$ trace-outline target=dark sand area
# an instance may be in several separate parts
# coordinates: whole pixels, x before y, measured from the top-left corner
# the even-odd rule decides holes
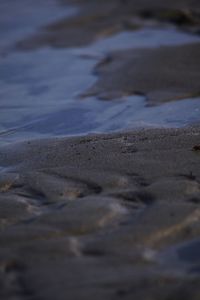
[[[185,0],[187,1],[177,0],[166,1],[154,0],[108,0],[98,1],[88,0],[61,0],[62,4],[80,4],[80,11],[78,15],[58,21],[43,27],[43,30],[32,36],[17,43],[16,48],[22,50],[29,50],[44,47],[48,45],[54,47],[74,47],[86,45],[100,38],[111,35],[119,31],[136,29],[144,24],[145,20],[156,20],[166,22],[170,22],[178,26],[187,30],[191,30],[195,32],[199,32],[200,20],[200,5],[199,1]]]
[[[117,133],[93,134],[77,137],[27,139],[23,142],[16,141],[9,144],[0,145],[0,300],[84,300],[88,299],[103,300],[131,299],[146,300],[200,300],[200,127],[198,122],[190,126],[177,129],[142,129],[122,130]],[[97,100],[128,101],[125,96],[142,95],[146,96],[146,106],[158,106],[171,101],[196,98],[197,102],[200,94],[200,43],[194,41],[188,43],[139,48],[118,49],[106,52],[104,56],[100,55],[94,64],[93,72],[98,79],[89,87],[76,95],[76,101],[86,102],[89,96],[95,96]],[[69,1],[61,0],[60,5],[78,5],[79,9],[78,14],[50,23],[15,43],[8,49],[27,56],[28,51],[33,55],[44,49],[83,47],[119,32],[136,31],[141,28],[164,28],[161,26],[170,26],[195,38],[199,38],[200,14],[200,1],[112,0],[108,1],[80,0]],[[84,50],[80,56],[97,55],[90,49],[91,53]],[[73,80],[78,79],[76,71],[81,69],[72,68]],[[81,121],[78,116],[74,125],[82,127]],[[54,127],[52,115],[48,125]],[[65,123],[65,115],[63,110],[63,126],[71,122]],[[55,84],[54,76],[48,84]],[[57,111],[57,120],[62,116]],[[197,106],[194,113],[200,113]],[[23,78],[18,83],[23,85]],[[20,87],[16,84],[14,91]],[[29,77],[29,84],[33,83]]]
[[[156,104],[172,100],[182,99],[200,96],[200,85],[199,81],[200,75],[200,54],[200,43],[196,44],[191,44],[183,46],[164,47],[160,47],[156,49],[150,49],[128,50],[112,53],[96,67],[96,73],[99,77],[99,80],[83,95],[95,95],[101,99],[107,100],[133,94],[141,94],[145,96],[148,104]]]
[[[199,299],[199,255],[193,256],[193,251],[199,253],[200,215],[200,152],[197,146],[200,139],[199,127],[178,130],[147,130],[111,135],[99,135],[90,137],[33,141],[2,147],[0,151],[0,165],[3,167],[0,180],[1,194],[0,198],[1,230],[0,239],[1,299],[12,299],[13,295],[18,294],[20,299],[73,299],[134,299]],[[185,247],[189,249],[184,255]]]

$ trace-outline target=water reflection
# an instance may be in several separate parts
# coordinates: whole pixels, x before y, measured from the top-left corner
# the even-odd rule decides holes
[[[199,122],[200,98],[192,99],[186,99],[177,103],[173,102],[154,107],[146,107],[145,97],[139,96],[124,97],[111,102],[99,101],[95,97],[82,100],[79,95],[94,83],[97,78],[92,74],[95,66],[108,52],[113,50],[132,49],[143,47],[158,47],[168,45],[178,45],[200,41],[198,36],[180,32],[171,27],[160,28],[145,28],[130,32],[123,32],[97,42],[88,47],[72,49],[56,49],[44,48],[40,50],[21,53],[12,51],[1,57],[0,64],[0,142],[5,143],[23,139],[47,136],[68,135],[87,134],[93,132],[106,132],[150,126],[159,127],[178,127],[187,125],[192,123]],[[20,1],[20,4],[13,0],[0,2],[1,12],[1,25],[0,29],[1,43],[0,47],[1,51],[19,39],[35,30],[40,26],[64,15],[70,16],[77,11],[74,7],[60,7],[54,0],[49,0],[42,4],[37,1]]]
[[[175,270],[180,272],[184,277],[184,275],[199,276],[200,268],[200,241],[198,237],[197,239],[191,240],[175,245],[171,246],[165,250],[160,252],[160,253],[155,254],[154,259],[154,260],[158,262],[165,268],[169,271]]]
[[[176,101],[164,104],[154,107],[147,107],[146,104],[145,98],[138,96],[133,96],[121,99],[112,102],[106,101],[98,101],[93,98],[77,103],[72,101],[68,103],[67,108],[63,107],[61,110],[54,112],[49,112],[38,117],[38,112],[36,111],[37,117],[31,115],[22,121],[5,123],[4,128],[1,132],[1,137],[2,142],[10,142],[16,140],[40,137],[62,136],[71,135],[79,135],[91,133],[113,132],[125,129],[129,130],[135,128],[153,127],[176,128],[188,125],[199,121],[200,111],[200,98],[192,99],[187,99],[177,102]]]
[[[77,12],[77,8],[70,6],[65,7],[64,5],[61,10],[61,8],[56,0],[47,0],[43,1],[35,0],[22,0],[18,1],[14,0],[1,0],[0,3],[0,53],[5,48],[9,47],[20,39],[24,38],[28,35],[33,33],[42,26],[50,22],[52,22],[60,18],[73,15]]]

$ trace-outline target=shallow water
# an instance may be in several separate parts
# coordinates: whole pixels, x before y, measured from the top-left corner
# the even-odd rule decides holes
[[[128,31],[122,32],[105,39],[97,41],[94,45],[91,46],[87,49],[92,49],[97,51],[101,50],[102,51],[109,51],[129,49],[146,48],[154,48],[162,46],[175,46],[198,42],[200,41],[199,37],[195,35],[186,33],[179,31],[172,26],[166,25],[161,28],[154,27],[154,26],[146,28],[145,27],[134,31]]]
[[[156,261],[167,271],[172,272],[180,272],[184,277],[184,274],[195,276],[199,274],[200,272],[200,239],[196,237],[196,239],[191,240],[177,244],[171,246],[160,252],[156,253],[156,251],[153,251],[150,260]]]
[[[1,53],[13,43],[33,33],[42,26],[48,23],[56,20],[65,16],[71,16],[77,13],[77,8],[71,6],[65,7],[64,5],[61,9],[56,0],[47,0],[43,1],[35,0],[22,0],[18,1],[14,0],[0,0],[0,35],[1,39],[0,44],[0,49]]]
[[[17,122],[13,122],[13,126],[8,129],[2,130],[1,135],[2,142],[10,142],[33,138],[37,138],[57,136],[83,135],[90,133],[115,132],[128,129],[150,127],[178,128],[190,124],[199,122],[200,108],[200,98],[192,99],[186,99],[180,102],[175,101],[155,107],[146,107],[146,102],[144,98],[139,96],[132,96],[127,98],[116,100],[114,103],[107,101],[102,102],[92,98],[87,100],[87,102],[81,101],[77,108],[77,104],[69,101],[67,107],[63,106],[63,108],[55,112],[49,112],[39,116],[41,112],[36,110],[37,117],[35,120],[34,116],[27,118],[21,126],[21,121]]]
[[[106,132],[143,127],[181,127],[200,121],[200,98],[188,99],[168,103],[153,107],[147,107],[145,98],[141,96],[124,97],[111,102],[101,101],[93,97],[82,100],[80,95],[95,82],[96,78],[93,74],[93,70],[96,65],[109,51],[145,47],[149,48],[170,45],[180,45],[200,41],[199,37],[191,34],[180,32],[173,27],[165,26],[159,29],[155,27],[139,29],[135,31],[118,33],[108,38],[102,39],[89,46],[75,49],[54,49],[46,48],[29,52],[9,51],[16,41],[29,35],[40,27],[64,16],[70,16],[78,11],[75,7],[60,6],[56,1],[49,0],[42,4],[37,1],[21,1],[19,6],[15,1],[1,1],[1,25],[0,34],[1,38],[0,51],[1,55],[0,62],[0,142],[5,143],[21,140],[42,137],[76,135],[100,132]]]

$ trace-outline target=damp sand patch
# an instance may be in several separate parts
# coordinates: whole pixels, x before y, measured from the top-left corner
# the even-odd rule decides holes
[[[97,83],[86,92],[85,95],[95,95],[100,98],[105,100],[114,99],[118,94],[118,97],[130,94],[141,94],[146,96],[148,104],[156,104],[172,100],[181,99],[193,96],[198,96],[200,91],[198,79],[199,77],[199,69],[200,63],[199,59],[200,43],[195,44],[190,44],[179,46],[172,46],[158,47],[155,49],[150,49],[128,50],[110,53],[109,59],[102,61],[96,68],[96,73],[98,77]]]

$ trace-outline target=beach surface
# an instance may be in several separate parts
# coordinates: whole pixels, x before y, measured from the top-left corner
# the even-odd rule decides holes
[[[200,152],[198,143],[200,139],[199,127],[185,129],[161,130],[143,130],[120,134],[102,135],[75,138],[32,141],[1,147],[0,154],[1,176],[0,180],[1,244],[0,256],[1,276],[1,299],[11,299],[17,294],[21,299],[90,299],[94,297],[98,299],[131,299],[135,297],[142,299],[199,299],[199,283],[200,217]]]
[[[162,1],[132,0],[122,1],[66,0],[58,1],[48,0],[48,6],[43,6],[29,0],[30,11],[22,0],[20,8],[11,11],[8,2],[1,2],[2,22],[7,31],[0,30],[2,38],[0,46],[0,143],[0,300],[82,300],[86,299],[107,300],[123,299],[158,300],[200,300],[200,86],[199,82],[200,74],[200,1],[184,0]],[[9,27],[15,22],[14,30]]]

